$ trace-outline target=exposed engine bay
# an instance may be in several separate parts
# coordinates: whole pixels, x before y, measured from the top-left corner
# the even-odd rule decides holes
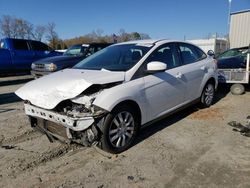
[[[101,130],[101,123],[104,119],[106,114],[109,112],[97,106],[93,105],[95,98],[106,89],[112,87],[121,83],[122,82],[102,85],[93,85],[86,90],[77,97],[60,102],[54,109],[50,110],[45,109],[32,105],[29,101],[25,101],[24,105],[26,114],[29,116],[32,128],[35,128],[46,135],[51,142],[55,139],[57,139],[65,141],[69,140],[88,146],[96,142],[100,138]]]

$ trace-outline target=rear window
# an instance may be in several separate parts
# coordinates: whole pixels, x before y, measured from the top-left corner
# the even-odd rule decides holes
[[[181,44],[180,42],[179,47],[181,54],[182,60],[184,64],[189,64],[200,60],[206,58],[206,54],[201,50],[195,46],[190,44],[182,43]]]
[[[15,50],[29,50],[28,44],[27,41],[23,40],[13,40],[13,46]]]

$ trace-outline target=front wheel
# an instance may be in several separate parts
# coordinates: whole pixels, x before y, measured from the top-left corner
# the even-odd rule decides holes
[[[115,110],[108,114],[103,125],[103,134],[101,138],[101,148],[111,153],[119,153],[129,148],[133,142],[135,138],[138,131],[139,123],[137,115],[134,110],[130,107],[125,105],[121,105],[123,106],[118,106]]]
[[[207,83],[204,88],[201,96],[201,100],[200,102],[202,106],[203,107],[205,108],[211,106],[213,102],[215,93],[215,88],[214,84],[210,83]]]

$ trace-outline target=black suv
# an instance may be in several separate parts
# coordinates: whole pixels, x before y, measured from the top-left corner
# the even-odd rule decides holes
[[[52,57],[41,59],[37,61],[32,63],[31,68],[31,74],[36,78],[38,78],[44,75],[46,75],[59,70],[72,67],[79,62],[90,55],[112,44],[108,43],[91,43],[89,44],[79,44],[71,46],[62,56]]]

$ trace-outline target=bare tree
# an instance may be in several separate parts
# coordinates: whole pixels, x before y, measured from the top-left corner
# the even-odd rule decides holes
[[[95,29],[97,30],[95,31],[97,36],[100,37],[102,37],[103,32],[104,33],[103,29],[97,28],[99,29]]]
[[[142,40],[146,39],[150,39],[150,36],[148,34],[144,33],[139,33]]]
[[[33,25],[27,21],[22,19],[16,18],[14,18],[12,23],[12,27],[13,33],[15,38],[20,38],[24,39],[25,38],[31,39],[33,34]]]
[[[11,17],[13,16],[4,15],[0,21],[0,25],[1,31],[2,36],[16,38],[32,38],[33,32],[33,25],[27,21],[19,18]]]
[[[9,37],[13,37],[12,32],[11,26],[12,24],[11,25],[12,19],[12,17],[7,15],[4,15],[0,20],[1,35],[4,36]]]
[[[118,41],[120,42],[129,41],[130,37],[128,33],[126,33],[124,29],[120,29],[119,32],[119,36],[120,34]]]
[[[55,30],[55,25],[56,27],[55,23],[51,22],[52,23],[48,23],[47,28],[47,35],[46,37],[49,42],[51,46],[51,47],[55,49],[57,46],[57,41],[59,40],[58,35]]]
[[[39,26],[36,26],[34,32],[33,33],[33,37],[35,40],[42,41],[43,38],[46,32],[46,26],[41,25],[37,25]]]

